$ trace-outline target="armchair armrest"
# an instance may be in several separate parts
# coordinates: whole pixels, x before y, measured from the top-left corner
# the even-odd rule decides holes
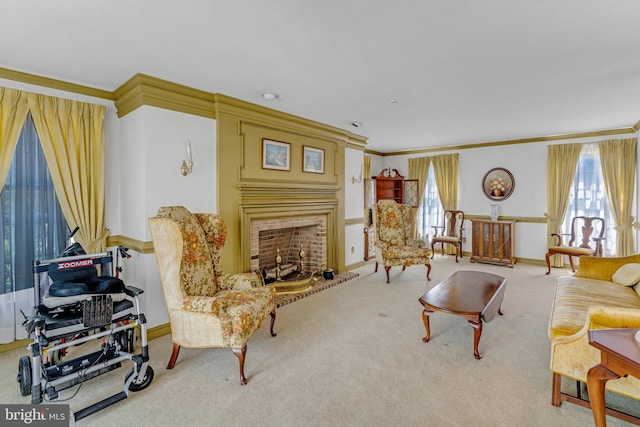
[[[434,237],[437,237],[438,235],[438,230],[441,229],[442,229],[442,233],[440,234],[444,234],[444,226],[431,226],[434,230]]]
[[[216,277],[218,288],[221,290],[244,290],[259,287],[264,285],[262,278],[255,272],[249,272],[245,273],[223,274]]]
[[[600,362],[600,352],[588,343],[588,331],[592,329],[631,328],[640,328],[640,309],[600,306],[590,306],[588,309],[587,320],[581,330],[572,335],[555,337],[551,341],[551,354],[550,367],[553,372],[585,382],[588,369]]]
[[[563,236],[569,236],[572,234],[564,233],[552,233],[551,236],[553,237],[555,236],[557,240],[557,242],[556,246],[563,246]]]
[[[407,241],[407,245],[410,246],[421,248],[424,247],[425,244],[423,240],[417,239],[411,239]]]
[[[217,312],[217,307],[214,311],[214,301],[217,299],[216,296],[186,296],[183,301],[182,309],[186,311],[194,312],[199,313],[212,313]]]
[[[381,250],[385,250],[390,246],[388,243],[381,240],[376,239],[374,243],[374,246],[379,249]]]

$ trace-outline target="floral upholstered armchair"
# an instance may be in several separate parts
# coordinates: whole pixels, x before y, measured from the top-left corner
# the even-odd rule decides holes
[[[374,220],[376,237],[375,241],[376,251],[376,261],[375,272],[377,272],[379,263],[384,265],[387,277],[387,283],[390,283],[389,272],[392,266],[402,266],[404,270],[408,265],[423,264],[427,267],[427,279],[430,280],[429,275],[431,270],[430,259],[430,250],[424,246],[424,241],[412,239],[416,210],[407,204],[399,204],[390,199],[378,201],[374,208]]]
[[[274,298],[276,292],[273,288],[263,286],[262,278],[255,273],[223,274],[220,261],[221,251],[226,239],[226,227],[221,217],[215,214],[194,214],[181,206],[161,207],[156,217],[150,218],[149,223],[170,321],[173,344],[173,351],[166,369],[174,368],[181,345],[188,348],[229,347],[238,358],[241,384],[245,385],[244,364],[248,340],[261,325],[267,314],[271,316],[270,333],[274,336],[273,328],[276,316]]]

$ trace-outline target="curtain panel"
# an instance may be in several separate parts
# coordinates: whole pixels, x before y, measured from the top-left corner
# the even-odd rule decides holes
[[[567,210],[569,194],[582,148],[582,144],[577,143],[573,144],[568,144],[552,145],[548,147],[547,166],[547,211],[545,215],[547,218],[547,245],[552,246],[556,244],[555,239],[550,235],[554,233],[561,233],[562,224]],[[564,263],[563,255],[555,255],[550,258],[550,265],[556,267],[562,267]]]
[[[435,156],[430,158],[434,168],[434,174],[440,199],[444,210],[453,210],[457,209],[458,172],[458,163],[459,153]]]
[[[77,241],[81,244],[87,253],[103,252],[106,248],[107,229],[105,227],[105,194],[104,190],[105,152],[105,140],[104,121],[106,107],[31,93],[27,97],[29,106],[42,146],[56,191],[66,219],[71,229],[78,227]]]
[[[418,179],[418,201],[419,205],[417,213],[419,217],[423,208],[423,201],[429,170],[430,162],[431,162],[429,157],[421,157],[419,158],[412,158],[408,159],[408,179]],[[413,238],[415,239],[419,235],[418,230],[419,221],[415,221],[413,228]]]
[[[369,156],[365,155],[364,157],[363,155],[363,173],[364,179],[369,179],[371,175],[371,156]]]
[[[0,188],[3,187],[11,166],[14,151],[23,125],[28,113],[28,107],[26,93],[18,90],[0,87]]]
[[[602,141],[598,145],[604,183],[613,221],[613,227],[616,232],[616,256],[626,256],[635,253],[634,235],[633,231],[634,219],[632,212],[635,190],[636,156],[636,138],[629,139]]]

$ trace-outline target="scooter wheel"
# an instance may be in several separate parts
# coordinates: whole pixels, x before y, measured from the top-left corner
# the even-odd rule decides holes
[[[19,359],[19,371],[17,377],[17,381],[19,382],[21,395],[26,396],[31,394],[32,381],[31,362],[29,356],[24,356]]]
[[[135,392],[140,391],[144,389],[149,386],[152,381],[154,376],[154,372],[151,366],[147,365],[146,372],[144,376],[139,376],[133,380],[129,386],[129,390]],[[125,378],[125,384],[132,375],[134,375],[134,369],[131,369],[127,374]]]

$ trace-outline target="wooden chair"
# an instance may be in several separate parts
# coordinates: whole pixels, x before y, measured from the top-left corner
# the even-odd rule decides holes
[[[572,272],[575,272],[573,257],[588,256],[603,256],[602,241],[604,240],[605,222],[603,218],[597,217],[575,216],[571,222],[571,233],[554,233],[550,236],[555,236],[557,240],[556,245],[548,248],[545,258],[548,269],[546,275],[550,274],[550,256],[557,254],[568,255]],[[563,236],[569,236],[569,241],[567,245],[563,245]],[[581,241],[577,242],[579,235],[581,233]],[[579,245],[574,247],[574,243]],[[594,233],[597,236],[593,237]]]
[[[444,210],[443,226],[432,226],[434,229],[434,236],[431,241],[432,256],[431,258],[433,259],[435,252],[434,248],[435,244],[440,243],[443,256],[445,243],[453,245],[456,251],[456,262],[458,262],[458,256],[462,257],[462,245],[464,218],[464,212],[459,210]],[[440,229],[440,235],[437,234]]]

